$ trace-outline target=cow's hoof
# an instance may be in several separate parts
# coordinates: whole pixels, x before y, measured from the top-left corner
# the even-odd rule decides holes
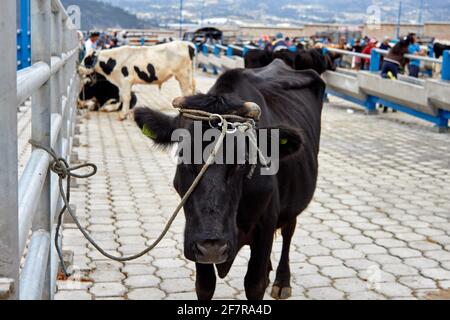
[[[119,115],[118,120],[121,121],[125,121],[127,118],[127,116],[125,115]]]
[[[103,109],[98,110],[103,113],[107,113],[108,111],[106,109],[102,108]]]
[[[276,285],[273,285],[271,293],[271,297],[274,299],[279,300],[284,300],[290,298],[292,294],[292,288],[290,287],[280,287]]]

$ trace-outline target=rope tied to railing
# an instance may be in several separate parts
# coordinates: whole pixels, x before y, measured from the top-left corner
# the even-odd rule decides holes
[[[91,177],[96,174],[98,169],[96,165],[92,163],[86,163],[74,166],[71,167],[65,159],[58,156],[56,152],[51,148],[33,140],[28,141],[34,147],[46,151],[53,159],[48,168],[53,172],[59,176],[58,182],[60,195],[64,204],[59,213],[55,234],[54,242],[61,265],[61,267],[66,277],[70,276],[64,263],[62,251],[59,241],[59,232],[61,228],[63,216],[66,210],[67,210],[79,228],[81,227],[77,219],[70,206],[71,186],[71,177],[79,178],[82,179]],[[80,169],[89,167],[93,170],[86,174],[78,174],[74,172]],[[65,192],[63,183],[66,179],[66,190]]]
[[[54,150],[31,139],[29,142],[33,147],[46,151],[53,159],[49,166],[50,170],[58,175],[59,192],[64,204],[59,213],[54,240],[55,245],[63,273],[67,277],[71,276],[64,263],[61,247],[59,241],[63,215],[67,210],[79,230],[86,239],[104,256],[112,260],[120,262],[135,260],[146,254],[152,250],[160,243],[167,233],[182,208],[199,183],[202,178],[208,169],[213,163],[224,141],[225,136],[230,132],[229,127],[245,132],[248,130],[252,131],[250,140],[252,144],[256,145],[255,123],[253,119],[232,115],[219,115],[197,110],[181,109],[180,111],[183,116],[190,119],[210,121],[220,120],[219,127],[221,127],[221,132],[216,144],[204,165],[188,190],[183,197],[168,221],[165,227],[158,238],[144,250],[137,254],[126,257],[117,257],[110,254],[103,250],[89,234],[85,230],[79,221],[70,205],[71,177],[82,178],[88,178],[94,176],[97,172],[97,166],[92,163],[86,163],[70,167],[66,160],[58,156]],[[73,171],[88,167],[93,168],[92,172],[85,174],[78,174]],[[258,147],[258,150],[263,167],[268,164]],[[227,119],[241,120],[242,122],[229,123]],[[64,191],[63,181],[66,180],[66,191]],[[251,174],[252,176],[255,168],[252,167]]]

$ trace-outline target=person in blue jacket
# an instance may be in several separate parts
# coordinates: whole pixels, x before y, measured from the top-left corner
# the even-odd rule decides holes
[[[412,33],[409,36],[411,40],[411,44],[409,45],[408,50],[409,54],[414,55],[418,55],[422,56],[424,55],[424,51],[422,50],[420,46],[417,42],[417,38],[416,34]],[[409,76],[413,77],[418,78],[419,76],[421,61],[417,59],[411,59],[408,66],[409,72]]]

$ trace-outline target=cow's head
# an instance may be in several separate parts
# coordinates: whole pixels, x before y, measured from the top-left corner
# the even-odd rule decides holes
[[[261,174],[261,163],[256,164],[256,168],[247,162],[247,156],[246,149],[243,162],[222,164],[214,163],[207,170],[184,206],[186,220],[184,250],[186,258],[199,263],[210,264],[220,264],[234,259],[238,249],[238,211],[250,215],[246,217],[239,216],[240,225],[247,223],[241,219],[249,219],[248,223],[259,220],[269,205],[274,191],[278,187],[275,176],[266,176]],[[208,121],[196,122],[183,116],[171,116],[146,108],[137,108],[134,113],[135,120],[144,133],[160,146],[169,146],[174,142],[173,135],[181,129],[190,136],[188,150],[196,151],[196,144],[200,144],[201,150],[207,155],[211,154],[205,151],[210,142],[204,143],[200,137],[203,132],[210,128]],[[201,94],[196,96],[180,98],[174,101],[174,107],[188,109],[197,109],[217,114],[233,114],[252,118],[257,121],[262,111],[255,103],[242,101],[231,97],[206,95]],[[207,157],[203,155],[200,159],[200,163],[178,163],[173,185],[181,197],[186,194],[203,167]],[[277,128],[279,133],[279,157],[281,161],[300,152],[302,145],[302,136],[297,130]],[[233,144],[223,143],[223,154],[229,154],[226,149],[238,147]],[[195,155],[191,153],[187,158],[194,160]],[[199,128],[202,132],[193,132]],[[186,159],[186,155],[179,155]],[[250,199],[250,201],[241,201],[245,199]]]
[[[264,67],[268,65],[273,61],[273,57],[272,53],[266,50],[252,49],[247,52],[244,57],[245,68],[250,69],[260,68]]]
[[[92,50],[87,54],[78,68],[78,73],[82,76],[88,76],[94,73],[95,72],[95,68],[98,62],[98,60],[99,52]]]

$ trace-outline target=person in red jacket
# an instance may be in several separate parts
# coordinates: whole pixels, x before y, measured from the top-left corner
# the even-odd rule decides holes
[[[367,45],[363,50],[362,53],[365,54],[371,55],[371,53],[372,49],[376,48],[377,42],[377,40],[373,38],[371,39],[370,39],[368,44]],[[363,69],[365,70],[369,70],[370,68],[370,59],[364,59],[363,64]]]

